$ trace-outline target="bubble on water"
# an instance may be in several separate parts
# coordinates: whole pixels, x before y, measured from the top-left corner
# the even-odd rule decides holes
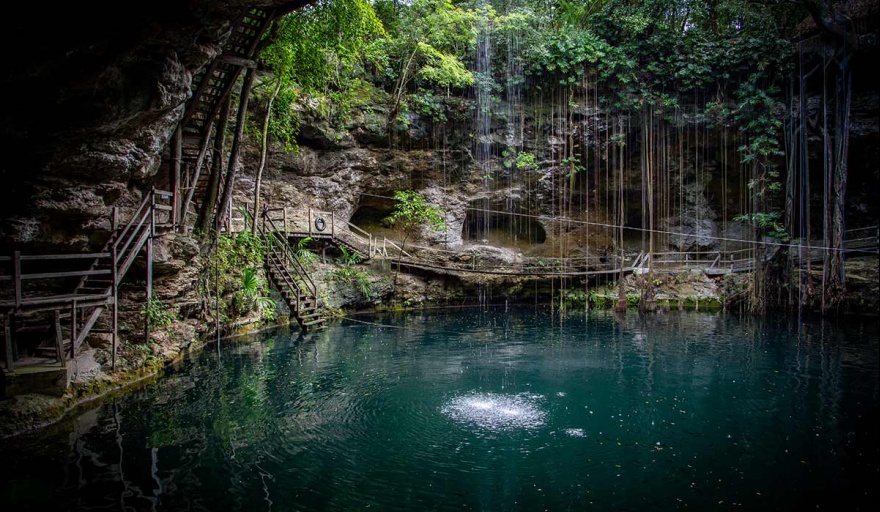
[[[585,431],[583,429],[577,428],[567,428],[569,429],[565,429],[565,433],[571,437],[585,437],[586,435]]]
[[[440,412],[458,422],[472,425],[491,431],[502,431],[518,429],[534,429],[544,425],[546,413],[539,405],[544,396],[526,393],[512,395],[489,393],[472,393],[467,395],[452,398],[440,408]]]

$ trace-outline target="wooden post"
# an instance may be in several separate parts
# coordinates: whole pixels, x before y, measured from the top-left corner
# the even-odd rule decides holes
[[[111,249],[112,267],[111,265],[112,279],[112,327],[111,350],[111,370],[115,372],[116,366],[117,343],[118,321],[118,276],[117,253],[117,248],[114,243]]]
[[[335,216],[334,212],[331,212],[331,238],[335,238],[335,221],[334,223]]]
[[[148,237],[146,243],[146,298],[147,306],[149,307],[152,297],[152,255],[153,251],[152,244],[152,237]],[[144,339],[145,343],[149,344],[150,332],[148,318],[145,317],[144,324]]]
[[[14,261],[13,265],[14,269],[14,288],[16,308],[17,309],[21,307],[22,296],[21,275],[21,268],[20,251],[14,251]]]
[[[151,236],[155,236],[156,214],[156,198],[155,187],[153,187],[150,192],[151,196],[150,211],[150,222]]]
[[[55,309],[54,314],[55,343],[56,347],[56,362],[60,362],[62,367],[66,366],[64,361],[65,361],[63,350],[62,329],[61,330],[60,311]]]
[[[308,235],[311,236],[312,234],[312,211],[310,207],[308,210],[308,220],[307,218],[308,226]]]
[[[76,348],[77,328],[76,301],[74,300],[71,305],[71,345],[70,349],[71,353],[71,359],[75,358],[76,352]]]
[[[12,332],[11,326],[12,318],[12,312],[7,312],[4,325],[5,347],[5,362],[7,371],[12,372],[14,368],[13,363],[14,359],[13,355]]]
[[[289,233],[288,224],[287,206],[283,207],[283,228],[285,232],[285,233]]]
[[[180,177],[182,154],[182,129],[179,123],[174,133],[172,141],[172,160],[170,182],[171,186],[172,198],[171,230],[176,232],[180,217]]]

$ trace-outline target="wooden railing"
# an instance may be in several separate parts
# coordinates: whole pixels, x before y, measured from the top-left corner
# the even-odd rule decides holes
[[[266,238],[270,251],[284,262],[287,270],[293,270],[295,276],[288,276],[288,284],[297,292],[297,307],[299,307],[299,294],[306,294],[318,300],[317,288],[307,271],[291,248],[286,237],[274,222],[269,215],[264,215],[261,224],[261,234]]]
[[[55,310],[58,325],[58,311],[69,311],[63,315],[70,318],[70,356],[75,357],[77,350],[89,333],[106,306],[113,305],[113,365],[115,369],[116,339],[116,316],[118,286],[146,242],[155,235],[157,226],[165,224],[156,221],[162,211],[171,214],[171,206],[162,203],[170,200],[171,193],[153,190],[146,196],[124,226],[118,227],[118,209],[113,208],[111,220],[112,234],[102,250],[96,253],[27,255],[15,250],[12,257],[0,256],[0,267],[11,266],[10,272],[0,275],[0,285],[11,284],[11,296],[0,301],[0,308],[6,310],[6,330],[10,329],[12,313],[48,311]],[[6,332],[6,367],[11,370],[13,362],[11,333]],[[46,271],[45,267],[57,268],[65,263],[77,267],[79,261],[89,261],[87,268]],[[64,287],[64,280],[79,278],[71,293],[58,293],[52,292]],[[26,268],[32,264],[37,268]]]
[[[294,216],[294,209],[285,207],[270,210],[269,217],[282,231],[292,236],[328,237],[349,246],[369,258],[400,259],[405,265],[453,271],[479,271],[508,274],[548,275],[560,275],[606,273],[619,272],[621,263],[618,255],[610,255],[606,257],[554,258],[526,257],[513,262],[491,266],[477,262],[479,258],[472,259],[469,263],[454,263],[446,259],[442,265],[437,262],[441,259],[430,254],[437,249],[407,245],[407,251],[394,240],[383,236],[377,236],[348,221],[337,219],[335,212],[308,209],[305,216]],[[665,251],[627,255],[623,263],[623,271],[641,273],[650,271],[663,272],[673,272],[692,269],[704,269],[713,273],[740,272],[754,269],[755,248],[737,250],[709,251]],[[877,246],[877,226],[847,231],[846,245],[850,247]],[[772,257],[772,244],[768,244],[764,258]],[[324,224],[315,225],[319,218]]]

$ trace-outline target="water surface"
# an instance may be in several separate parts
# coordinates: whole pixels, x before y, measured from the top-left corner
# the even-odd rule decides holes
[[[354,317],[307,336],[281,330],[211,347],[188,358],[157,381],[128,392],[36,436],[4,442],[0,454],[0,507],[4,510],[407,511],[730,510],[872,509],[878,497],[878,322],[804,323],[699,313],[670,313],[620,318],[605,312],[560,317],[541,310],[445,310],[396,316]]]

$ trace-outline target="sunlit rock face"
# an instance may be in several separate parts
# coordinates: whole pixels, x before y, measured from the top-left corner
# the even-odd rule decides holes
[[[173,130],[184,113],[194,73],[219,54],[234,22],[250,8],[295,8],[305,0],[162,0],[146,2],[63,2],[50,5],[26,2],[17,6],[15,21],[10,20],[0,36],[8,49],[0,89],[7,100],[0,116],[0,134],[4,141],[5,155],[0,164],[0,248],[68,245],[70,249],[85,248],[92,243],[88,236],[67,237],[65,233],[94,229],[96,217],[109,217],[109,209],[131,190],[149,184],[159,170],[162,157]]]

